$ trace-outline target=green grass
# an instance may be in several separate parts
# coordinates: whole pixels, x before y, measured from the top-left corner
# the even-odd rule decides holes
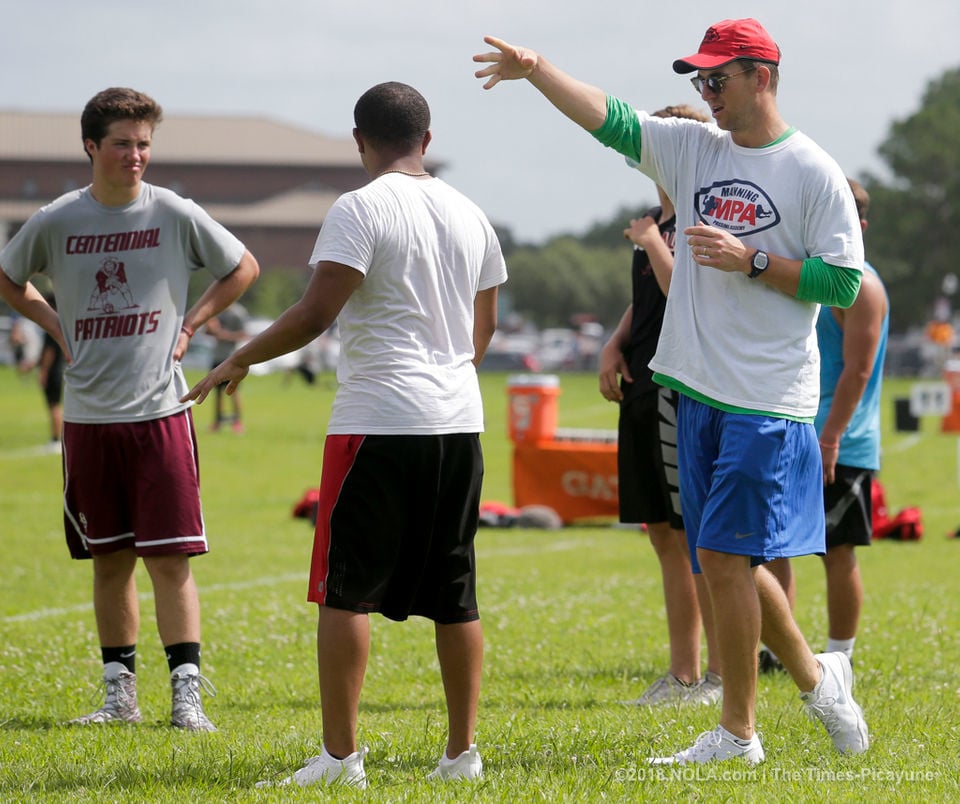
[[[959,524],[957,435],[939,433],[937,419],[924,419],[918,433],[886,433],[883,478],[891,508],[921,505],[927,530],[921,543],[879,543],[860,552],[867,597],[856,657],[857,692],[871,726],[873,745],[867,754],[849,759],[836,754],[821,727],[804,718],[796,691],[786,677],[761,678],[758,712],[768,761],[758,769],[727,765],[652,775],[642,760],[651,753],[678,750],[717,722],[714,708],[640,710],[617,703],[637,695],[668,663],[658,564],[645,538],[615,527],[568,528],[560,532],[483,529],[477,541],[486,654],[478,738],[487,770],[477,786],[432,787],[422,780],[444,745],[445,720],[430,624],[415,619],[401,626],[373,617],[373,645],[360,713],[360,739],[369,746],[369,790],[254,790],[253,782],[288,771],[318,750],[319,710],[315,665],[315,607],[304,601],[312,534],[307,522],[291,518],[293,503],[319,478],[321,445],[334,386],[330,377],[313,387],[277,375],[246,381],[247,434],[207,434],[210,406],[198,408],[205,514],[213,552],[194,561],[204,616],[204,671],[220,690],[206,707],[221,731],[210,735],[181,734],[164,725],[169,711],[167,672],[155,629],[149,582],[140,575],[143,612],[138,666],[144,724],[138,727],[72,728],[61,724],[94,705],[100,666],[90,598],[90,567],[68,559],[63,543],[59,458],[32,451],[46,436],[41,391],[0,367],[0,509],[4,554],[0,593],[0,801],[255,801],[328,798],[393,801],[874,800],[955,800],[960,796],[956,760],[960,723],[957,568],[960,542],[943,538]],[[484,374],[487,417],[485,499],[512,500],[504,375]],[[561,426],[607,428],[615,426],[616,408],[600,400],[593,375],[562,376]],[[825,642],[825,599],[819,559],[795,561],[798,584],[797,618],[815,649]],[[909,383],[888,382],[884,426],[892,427],[894,396],[908,395]]]

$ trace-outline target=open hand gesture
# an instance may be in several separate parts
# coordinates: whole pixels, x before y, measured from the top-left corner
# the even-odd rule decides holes
[[[226,383],[226,395],[232,395],[236,390],[239,384],[247,375],[250,367],[237,365],[229,358],[217,366],[180,399],[181,403],[191,400],[196,400],[198,404],[203,402],[210,392],[219,385]]]
[[[491,63],[486,67],[475,72],[475,78],[488,78],[482,89],[491,89],[502,80],[514,80],[527,78],[534,72],[538,65],[539,57],[537,53],[527,48],[516,47],[496,37],[486,36],[484,42],[496,48],[498,52],[491,52],[475,55],[472,61],[482,63]]]

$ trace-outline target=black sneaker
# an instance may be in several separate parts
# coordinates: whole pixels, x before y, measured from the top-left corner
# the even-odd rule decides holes
[[[779,659],[765,647],[759,651],[758,658],[758,669],[760,674],[770,674],[782,672],[786,672],[785,668]]]

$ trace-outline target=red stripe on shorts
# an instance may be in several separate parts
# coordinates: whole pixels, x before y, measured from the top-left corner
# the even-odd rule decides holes
[[[307,600],[324,606],[326,600],[331,534],[330,520],[344,484],[363,442],[363,435],[328,435],[325,440],[317,519],[315,533]]]

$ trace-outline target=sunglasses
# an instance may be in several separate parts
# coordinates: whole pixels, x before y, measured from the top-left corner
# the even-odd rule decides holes
[[[704,88],[709,89],[712,94],[721,94],[724,90],[726,81],[731,78],[751,72],[756,68],[752,66],[746,69],[736,73],[711,75],[707,77],[695,76],[690,79],[692,85],[697,93],[702,95]]]

